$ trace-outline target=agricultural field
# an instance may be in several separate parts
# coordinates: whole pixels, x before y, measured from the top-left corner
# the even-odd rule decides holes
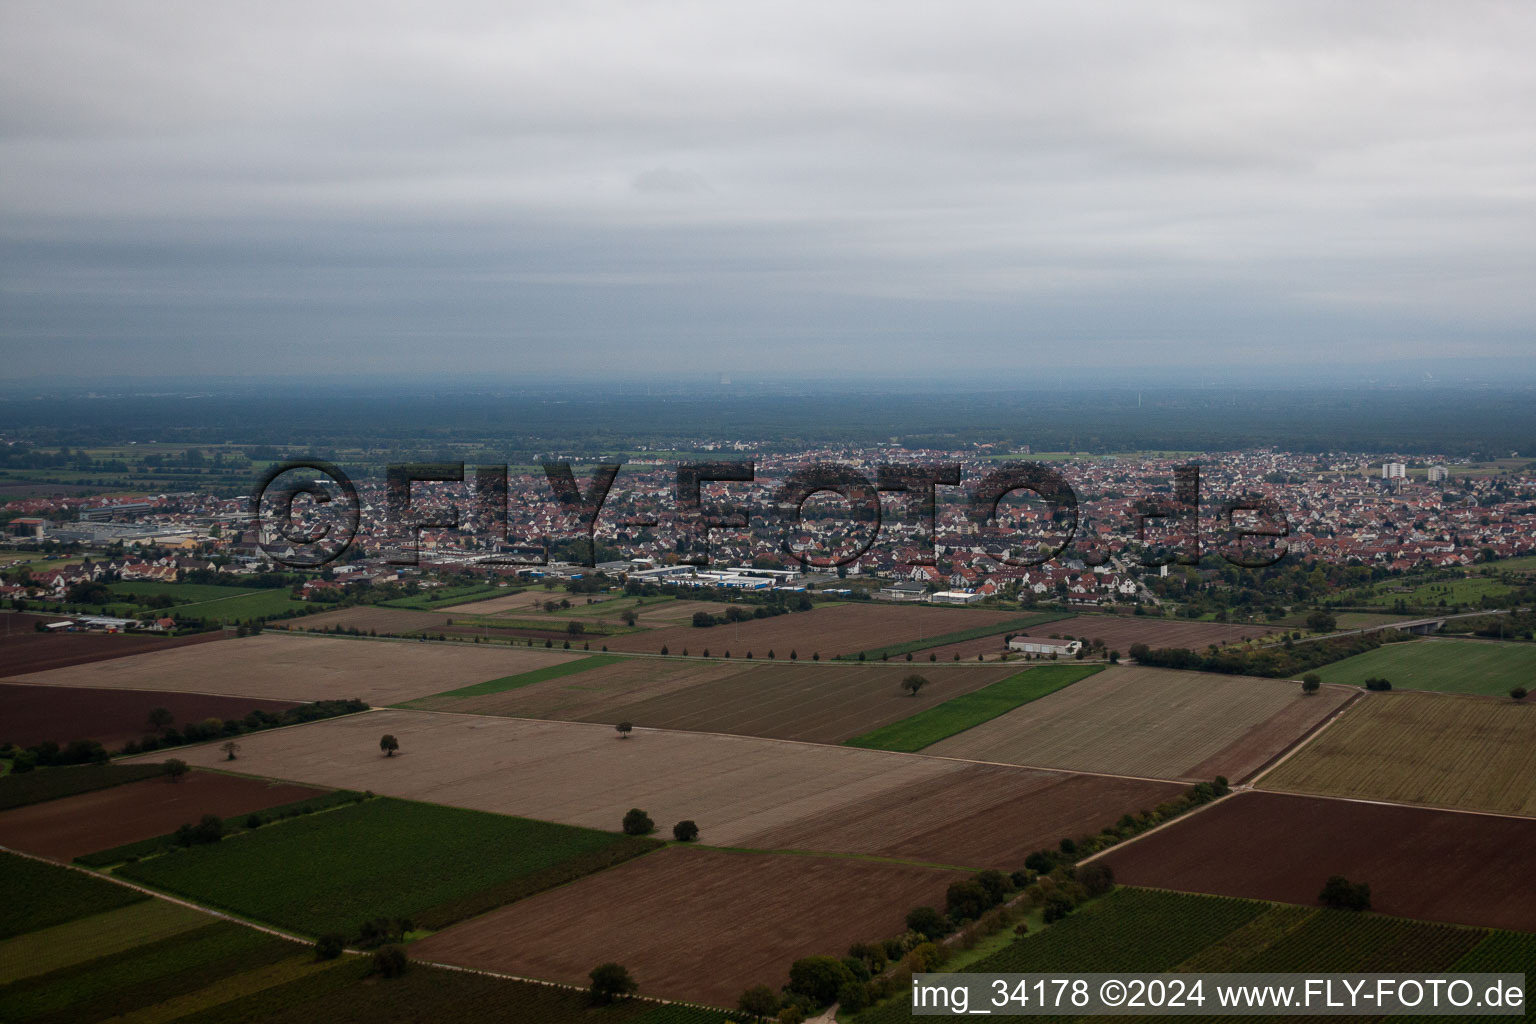
[[[1503,695],[1517,685],[1536,690],[1536,644],[1433,638],[1387,645],[1322,667],[1317,672],[1325,682],[1360,685],[1373,676],[1388,679],[1394,688],[1464,694]]]
[[[0,677],[8,678],[38,672],[118,658],[170,650],[225,639],[225,634],[218,631],[178,637],[164,637],[151,634],[39,633],[34,624],[60,621],[58,616],[0,612]]]
[[[243,771],[315,784],[375,792],[599,829],[616,829],[630,807],[644,808],[664,831],[682,818],[696,821],[709,845],[736,846],[776,828],[855,808],[892,808],[973,767],[953,760],[768,739],[636,728],[629,740],[603,725],[388,710],[245,736],[240,757]],[[893,811],[871,819],[890,832],[865,831],[826,839],[824,848],[870,853],[907,836],[917,823]],[[921,825],[938,831],[949,822],[967,820],[975,809],[952,802],[933,806],[935,817]],[[217,766],[220,754],[214,746],[187,748],[181,755],[191,763]],[[379,755],[378,738],[385,732],[397,736],[401,752],[391,759]],[[1003,777],[1058,775],[1001,767]]]
[[[1477,970],[1530,973],[1536,964],[1536,937],[1511,933],[1229,898],[1122,887],[1040,932],[1016,939],[1003,949],[963,967],[968,972],[1159,972],[1178,971],[1279,972],[1423,972]],[[908,996],[851,1017],[851,1024],[903,1024],[912,1018]]]
[[[608,706],[580,719],[611,724],[625,720],[652,728],[726,733],[823,743],[840,743],[869,730],[938,706],[959,694],[968,694],[1015,672],[1000,666],[921,669],[928,683],[915,697],[901,688],[901,680],[914,672],[913,666],[775,662],[767,664],[743,663],[691,686]]]
[[[1180,784],[1030,770],[1006,766],[965,764],[945,776],[879,797],[843,805],[741,838],[736,845],[761,849],[809,849],[872,854],[922,862],[1010,871],[1019,869],[1030,851],[1058,846],[1060,840],[1092,834],[1122,817],[1177,798],[1187,788]]]
[[[412,700],[397,705],[402,708],[460,713],[576,721],[604,715],[609,708],[732,676],[747,669],[747,663],[675,658],[645,658],[598,655],[581,655],[547,668],[563,670],[558,675],[545,675],[546,668],[527,673],[519,678],[543,677],[524,686],[503,686],[476,696],[454,695],[455,691]]]
[[[428,589],[419,593],[384,602],[385,606],[400,609],[417,610],[448,609],[503,593],[502,587],[482,584],[468,584],[460,586],[452,586]]]
[[[1126,884],[1315,905],[1325,880],[1336,874],[1371,885],[1372,910],[1398,917],[1536,932],[1536,888],[1529,884],[1529,852],[1536,843],[1536,821],[1259,792],[1244,792],[1184,817],[1165,828],[1114,848],[1099,858],[1112,867],[1117,880]]]
[[[106,882],[79,871],[74,871],[0,850],[0,940],[73,921],[98,912],[116,909],[146,900],[145,894]]]
[[[1202,781],[1222,774],[1236,783],[1260,768],[1353,697],[1354,690],[1326,686],[1317,696],[1303,696],[1298,684],[1286,681],[1136,667],[1114,667],[924,749],[925,754],[993,762],[1160,779]]]
[[[1185,648],[1202,651],[1211,644],[1224,645],[1262,636],[1278,631],[1279,627],[1272,625],[1238,625],[1147,616],[1083,615],[1027,631],[1031,636],[1071,638],[1089,642],[1101,639],[1109,650],[1118,650],[1124,657],[1134,643],[1143,643],[1153,648]]]
[[[381,916],[411,918],[421,927],[436,928],[648,851],[656,844],[620,835],[424,803],[382,798],[285,821],[215,844],[194,847],[119,867],[118,875],[212,906],[309,935],[352,931],[365,920]]]
[[[1536,706],[1489,698],[1418,693],[1371,693],[1257,782],[1261,789],[1376,800],[1530,816],[1536,814]]]
[[[852,943],[902,933],[905,911],[917,905],[943,905],[944,888],[966,875],[936,868],[844,858],[773,855],[674,847],[465,923],[425,939],[413,948],[417,955],[434,961],[579,984],[594,964],[609,960],[625,963],[640,983],[642,993],[730,1007],[743,990],[755,984],[786,985],[789,963],[802,956],[844,952]]]
[[[571,657],[558,651],[437,645],[404,641],[376,641],[268,633],[262,635],[74,667],[70,669],[21,675],[15,681],[47,685],[125,689],[151,689],[299,701],[359,698],[371,704],[382,705],[550,665]]]
[[[295,600],[287,588],[257,588],[203,584],[192,584],[149,581],[130,581],[106,584],[108,590],[123,597],[124,602],[106,607],[107,613],[132,617],[148,609],[164,615],[234,622],[252,618],[281,616],[314,607],[306,602]],[[176,603],[171,607],[163,608],[146,604],[144,598],[169,597]]]
[[[0,844],[20,851],[64,861],[99,850],[169,833],[184,823],[196,823],[206,813],[228,818],[321,795],[322,790],[291,784],[280,784],[206,771],[194,771],[177,780],[164,776],[0,811]]]
[[[345,630],[355,629],[363,633],[406,635],[428,629],[438,630],[450,622],[448,612],[418,611],[370,605],[359,605],[327,611],[286,620],[277,626],[295,631],[323,631],[335,627]]]
[[[1069,619],[1070,614],[1058,612],[1036,612],[1013,616],[1003,622],[983,623],[939,634],[932,634],[919,638],[881,646],[861,652],[866,660],[883,660],[921,653],[925,660],[938,661],[942,659],[951,661],[968,660],[975,654],[978,661],[985,660],[985,655],[991,653],[999,657],[1006,652],[1005,637],[1022,633],[1033,627],[1044,628],[1044,624]]]
[[[787,657],[792,650],[805,659],[818,652],[823,660],[995,624],[999,630],[1021,617],[1018,613],[924,606],[860,604],[823,605],[808,612],[795,612],[768,618],[702,628],[682,625],[616,638],[607,643],[611,650],[656,653],[664,645],[672,651],[710,649],[718,654],[728,650],[738,659],[750,651],[760,659],[773,649],[778,657]]]
[[[979,689],[953,697],[929,708],[847,740],[849,746],[898,751],[915,752],[1068,686],[1100,671],[1102,666],[1051,665],[1022,670],[1004,679]]]
[[[153,762],[142,762],[131,765],[116,763],[40,768],[25,774],[12,773],[0,778],[0,810],[10,809],[160,776],[164,774],[163,765]]]
[[[453,614],[458,615],[495,615],[510,611],[521,611],[532,608],[551,597],[551,593],[538,589],[531,589],[507,593],[503,592],[492,596],[451,605]]]
[[[208,718],[239,719],[256,709],[275,714],[298,705],[294,702],[171,692],[48,686],[0,683],[0,745],[9,742],[24,747],[51,740],[63,745],[75,739],[93,739],[112,751],[155,730],[148,721],[149,710],[159,707],[171,712],[176,723],[200,722]]]
[[[397,1020],[459,1020],[476,1024],[583,1024],[721,1024],[724,1015],[716,1011],[632,1001],[594,1013],[581,992],[437,968],[418,962],[401,978],[385,980],[372,976],[366,956],[318,962],[311,948],[67,869],[0,854],[0,922],[21,922],[21,930],[0,941],[0,1017],[8,1022],[120,1020],[148,1024],[235,1024],[255,1020],[293,1024],[376,1024]],[[36,904],[21,918],[7,901],[13,892],[27,895]]]

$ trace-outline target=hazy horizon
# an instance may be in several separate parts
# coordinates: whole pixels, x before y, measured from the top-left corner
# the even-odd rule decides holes
[[[1102,3],[1074,6],[860,4],[739,9],[687,3],[512,6],[464,1],[418,11],[362,5],[65,2],[0,8],[0,378],[42,385],[140,379],[544,377],[958,381],[981,375],[1045,381],[1132,377],[1339,383],[1335,376],[1528,379],[1536,350],[1536,120],[1536,9],[1517,3]]]

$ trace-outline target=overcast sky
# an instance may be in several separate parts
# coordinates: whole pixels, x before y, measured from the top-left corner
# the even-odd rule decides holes
[[[183,3],[8,0],[0,11],[0,377],[148,374],[625,372],[1029,375],[1031,365],[1287,367],[1317,374],[1437,356],[1533,362],[1536,343],[1536,6],[1528,2],[1024,3],[676,3]]]

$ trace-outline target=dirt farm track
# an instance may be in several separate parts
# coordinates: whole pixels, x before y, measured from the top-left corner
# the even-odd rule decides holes
[[[901,933],[906,910],[918,905],[943,906],[944,888],[966,875],[933,868],[850,859],[740,853],[672,847],[431,935],[411,949],[421,959],[585,985],[592,965],[611,960],[625,964],[646,993],[730,1007],[747,986],[787,984],[790,961],[814,953],[842,954],[852,943]]]
[[[1193,814],[1164,829],[1110,851],[1104,857],[1120,883],[1314,905],[1325,880],[1335,873],[1370,884],[1373,909],[1387,914],[1450,923],[1536,931],[1536,885],[1531,884],[1530,852],[1536,845],[1536,821],[1248,791]]]

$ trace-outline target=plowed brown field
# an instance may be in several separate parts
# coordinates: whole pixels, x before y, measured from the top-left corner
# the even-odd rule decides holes
[[[672,847],[447,929],[412,946],[412,955],[422,959],[585,985],[592,966],[610,960],[626,965],[645,994],[733,1007],[742,990],[760,983],[776,988],[788,983],[788,966],[794,959],[815,954],[841,955],[853,943],[901,933],[905,911],[916,905],[942,906],[946,886],[966,876],[933,868],[836,858],[745,854]]]
[[[153,731],[148,721],[149,710],[162,706],[173,714],[175,723],[200,722],[206,718],[239,719],[255,709],[274,713],[297,706],[296,702],[169,692],[45,686],[0,683],[0,745],[10,741],[24,747],[50,740],[63,744],[76,739],[93,739],[112,751]]]
[[[186,774],[179,782],[159,777],[0,812],[0,845],[38,855],[62,860],[174,832],[182,823],[196,823],[205,814],[231,817],[320,795],[321,789],[199,771]]]
[[[741,839],[741,846],[769,849],[809,849],[872,853],[934,863],[1017,870],[1030,852],[1096,832],[1127,814],[1149,809],[1180,794],[1187,787],[1177,784],[1025,770],[1000,766],[964,765],[959,771],[916,787],[887,794],[884,798],[841,807]]]
[[[1247,791],[1193,814],[1161,830],[1110,851],[1103,858],[1113,869],[1117,883],[1315,905],[1325,880],[1336,873],[1371,886],[1372,910],[1402,917],[1536,932],[1536,886],[1530,883],[1530,850],[1536,846],[1536,821]]]
[[[7,617],[9,632],[0,624],[0,677],[14,677],[24,674],[202,644],[222,640],[231,635],[219,630],[179,637],[159,637],[151,635],[88,633],[38,633],[35,628],[36,623],[61,621],[58,616],[35,616],[12,613]]]
[[[818,652],[823,659],[989,625],[1003,625],[1020,617],[1017,613],[924,606],[858,605],[846,604],[707,628],[680,626],[613,638],[607,643],[611,650],[657,653],[664,644],[672,651],[710,649],[717,656],[728,649],[737,658],[750,651],[760,659],[772,648],[781,659],[794,649],[802,659]]]

